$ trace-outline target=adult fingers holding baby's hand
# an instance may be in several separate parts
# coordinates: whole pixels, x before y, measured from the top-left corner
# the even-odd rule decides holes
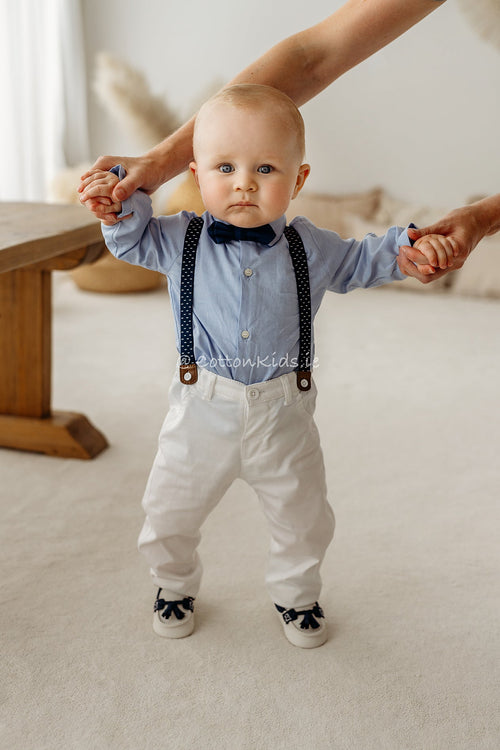
[[[80,196],[80,201],[84,202],[89,199],[101,196],[106,196],[111,199],[114,187],[119,181],[116,175],[109,172],[97,171],[82,182],[79,188]]]
[[[414,243],[414,248],[425,256],[429,264],[437,268],[446,269],[453,265],[454,257],[454,248],[456,244],[452,239],[436,234],[430,234],[421,238]]]
[[[89,199],[85,201],[82,201],[83,205],[89,210],[100,220],[109,225],[115,224],[118,221],[117,214],[121,212],[121,204],[112,202],[111,198],[101,198]]]

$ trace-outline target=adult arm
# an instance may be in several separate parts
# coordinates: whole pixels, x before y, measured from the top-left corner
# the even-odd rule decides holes
[[[445,0],[348,0],[335,12],[319,23],[287,38],[276,45],[237,75],[230,84],[248,82],[271,85],[285,92],[300,106],[324,89],[341,75],[398,37],[438,7]],[[133,158],[104,156],[96,161],[94,168],[106,170],[121,162],[128,174],[120,183],[113,196],[116,201],[123,201],[139,188],[150,193],[157,189],[161,184],[187,169],[192,157],[193,118],[143,156]],[[84,182],[80,189],[82,200],[86,200]]]
[[[409,234],[412,241],[429,234],[440,234],[452,240],[457,248],[457,253],[452,265],[448,270],[461,268],[469,255],[483,237],[494,234],[500,230],[500,193],[454,210],[438,221],[431,225],[414,230],[410,229]],[[447,270],[437,272],[429,277],[418,272],[414,264],[426,262],[415,248],[405,247],[399,252],[398,263],[401,271],[407,275],[415,277],[424,283],[434,280],[445,274]]]

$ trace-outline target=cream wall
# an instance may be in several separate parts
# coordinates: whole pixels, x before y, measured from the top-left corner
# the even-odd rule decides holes
[[[341,78],[302,110],[306,121],[308,158],[313,167],[308,189],[326,192],[356,191],[381,184],[393,195],[412,201],[445,205],[464,202],[471,194],[499,192],[500,79],[500,51],[480,39],[469,26],[453,0],[449,1],[395,42]],[[248,4],[237,4],[232,0],[172,2],[168,0],[83,0],[87,56],[90,76],[96,51],[105,50],[119,56],[145,73],[155,93],[161,95],[184,117],[190,114],[201,96],[218,82],[225,81],[278,40],[327,16],[342,4],[341,0],[306,3],[301,0],[254,0]],[[102,110],[91,93],[90,100],[91,145],[94,157],[101,153],[131,154],[140,152],[137,143],[127,138]]]

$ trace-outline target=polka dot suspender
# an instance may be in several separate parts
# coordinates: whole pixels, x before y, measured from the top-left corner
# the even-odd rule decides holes
[[[294,227],[287,226],[284,231],[285,236],[289,244],[289,250],[295,274],[297,289],[299,309],[299,359],[297,373],[297,387],[305,392],[311,388],[311,343],[312,335],[310,287],[307,257],[301,237]]]
[[[190,222],[187,229],[184,242],[181,273],[180,306],[180,381],[185,384],[194,384],[197,380],[197,366],[195,361],[192,319],[194,276],[197,246],[203,225],[203,219],[195,216]],[[300,390],[309,390],[311,386],[311,307],[309,277],[307,259],[302,239],[296,230],[289,226],[284,231],[287,241],[296,279],[299,307],[299,357],[297,373],[297,385]]]
[[[199,217],[193,217],[188,225],[184,241],[181,272],[180,301],[180,381],[185,384],[194,384],[197,380],[197,367],[194,355],[193,327],[192,322],[193,300],[194,276],[196,255],[199,239],[203,225],[203,219]]]

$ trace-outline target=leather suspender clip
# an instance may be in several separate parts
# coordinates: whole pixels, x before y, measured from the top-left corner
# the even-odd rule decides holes
[[[198,378],[197,363],[191,363],[184,365],[180,365],[179,369],[180,379],[182,383],[187,385],[191,385],[197,382]]]
[[[311,371],[298,370],[296,374],[297,378],[297,385],[298,389],[302,391],[306,391],[310,390],[311,386]]]

